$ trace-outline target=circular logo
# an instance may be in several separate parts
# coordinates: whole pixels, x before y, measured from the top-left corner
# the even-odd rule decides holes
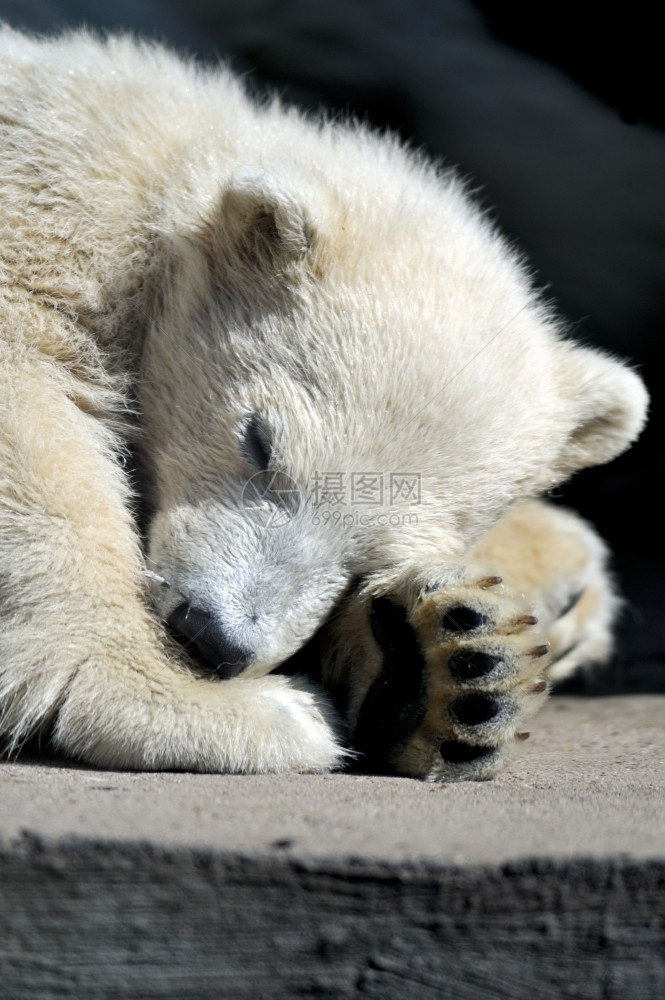
[[[242,507],[251,521],[262,528],[268,529],[282,527],[294,518],[303,505],[303,498],[298,484],[287,474],[279,472],[257,472],[244,483],[241,498]]]

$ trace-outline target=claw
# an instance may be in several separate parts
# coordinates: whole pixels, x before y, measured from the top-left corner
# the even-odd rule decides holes
[[[487,589],[494,586],[501,584],[503,582],[502,577],[498,576],[487,576],[477,581],[477,586],[481,589]]]
[[[516,734],[516,739],[523,741],[524,741],[530,738],[531,733],[527,731],[528,732],[521,732]]]
[[[538,623],[538,619],[533,615],[525,614],[520,616],[515,619],[510,623],[512,627],[525,626],[533,626]]]
[[[535,693],[533,694],[541,693],[547,690],[549,686],[548,682],[545,680],[541,680],[536,682],[530,690],[530,693]]]
[[[528,651],[527,655],[528,655],[534,658],[538,658],[546,655],[550,652],[550,648],[549,644],[543,644],[538,646],[537,646]]]

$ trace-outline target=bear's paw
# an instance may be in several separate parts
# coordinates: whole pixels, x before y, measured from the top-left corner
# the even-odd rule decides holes
[[[551,648],[535,617],[522,598],[510,592],[497,576],[463,577],[458,571],[450,583],[450,569],[438,578],[436,572],[389,595],[374,597],[368,606],[371,637],[381,656],[381,667],[364,696],[355,721],[353,744],[361,770],[389,772],[436,781],[487,779],[495,775],[512,756],[516,747],[527,737],[526,722],[543,704],[550,686],[547,676]]]

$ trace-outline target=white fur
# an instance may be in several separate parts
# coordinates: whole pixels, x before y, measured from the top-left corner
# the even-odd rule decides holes
[[[641,427],[647,400],[640,380],[626,366],[567,341],[510,248],[472,205],[456,177],[359,126],[309,121],[276,103],[253,105],[226,69],[204,70],[161,49],[120,38],[101,43],[84,33],[37,41],[4,28],[0,34],[0,608],[0,701],[6,738],[16,743],[39,727],[53,724],[57,746],[100,764],[237,770],[323,770],[340,756],[323,696],[266,673],[297,650],[317,629],[355,576],[370,573],[386,587],[396,578],[463,555],[514,505],[539,494],[582,466],[606,461],[629,445]],[[139,437],[154,507],[147,561],[158,611],[166,617],[180,598],[219,611],[229,632],[254,654],[245,675],[225,684],[194,677],[150,610],[142,557],[118,454],[135,431],[127,411],[139,412]],[[417,526],[401,517],[414,512],[409,503],[373,511],[370,524],[322,525],[308,499],[314,472],[419,473],[422,487]],[[262,527],[243,507],[243,486],[255,470],[240,448],[249,415],[259,412],[274,441],[274,461],[296,484],[304,500],[282,527]]]

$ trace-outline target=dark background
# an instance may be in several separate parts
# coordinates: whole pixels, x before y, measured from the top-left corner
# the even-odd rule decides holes
[[[665,690],[665,617],[662,606],[661,481],[665,464],[664,411],[661,393],[665,320],[665,87],[654,5],[631,4],[611,15],[608,7],[562,0],[531,5],[483,0],[241,0],[63,0],[0,0],[0,20],[43,32],[79,24],[115,29],[124,28],[159,38],[208,59],[224,56],[258,88],[275,85],[284,97],[312,109],[324,105],[351,111],[379,126],[387,125],[434,155],[460,167],[500,225],[527,254],[541,283],[568,319],[577,338],[631,360],[644,376],[653,397],[650,424],[637,446],[608,466],[583,472],[561,489],[559,498],[592,520],[611,544],[626,603],[617,658],[603,673],[574,683],[585,692]]]

